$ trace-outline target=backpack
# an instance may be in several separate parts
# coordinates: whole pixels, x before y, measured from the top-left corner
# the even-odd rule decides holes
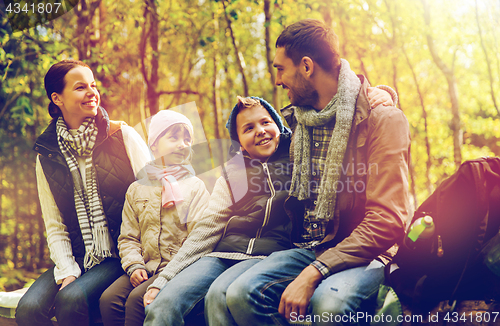
[[[484,255],[482,251],[490,239],[499,232],[500,222],[500,158],[482,158],[464,162],[455,174],[444,180],[416,211],[410,224],[427,214],[434,218],[435,231],[431,238],[417,240],[413,249],[401,243],[398,252],[390,264],[386,266],[386,280],[395,291],[402,302],[408,305],[413,311],[428,312],[440,301],[462,299],[480,299],[491,298],[500,293],[499,288],[500,279],[483,264]]]

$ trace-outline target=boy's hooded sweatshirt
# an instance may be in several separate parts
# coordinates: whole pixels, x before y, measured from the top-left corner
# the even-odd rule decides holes
[[[224,170],[224,177],[230,189],[232,204],[232,215],[225,228],[221,240],[210,256],[218,256],[217,252],[237,252],[252,255],[268,255],[275,251],[291,248],[291,221],[284,209],[284,202],[288,196],[288,191],[290,187],[292,170],[289,155],[291,136],[291,131],[283,125],[280,117],[270,104],[260,98],[252,97],[260,102],[276,123],[280,132],[280,140],[276,150],[264,163],[257,159],[253,159],[244,152],[234,150],[240,147],[236,130],[237,105],[233,108],[226,125],[233,143],[229,153],[234,157],[229,161]]]

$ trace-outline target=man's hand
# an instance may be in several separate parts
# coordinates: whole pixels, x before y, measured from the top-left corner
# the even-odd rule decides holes
[[[130,281],[133,286],[136,287],[146,280],[148,280],[148,275],[146,270],[142,269],[136,269],[132,274],[130,277]]]
[[[289,284],[282,295],[278,311],[282,315],[288,320],[290,320],[290,316],[293,311],[298,314],[295,316],[305,315],[311,298],[318,284],[323,280],[323,276],[315,267],[310,265],[303,270],[292,283]]]
[[[145,307],[153,302],[157,295],[160,291],[158,288],[151,288],[151,289],[147,291],[143,298],[144,303],[144,307]]]
[[[381,104],[385,106],[391,106],[395,105],[390,94],[384,90],[374,87],[368,87],[367,92],[369,103],[372,108],[374,108]]]
[[[77,279],[76,278],[75,276],[69,276],[64,279],[63,280],[63,281],[59,290],[60,291],[65,287]]]

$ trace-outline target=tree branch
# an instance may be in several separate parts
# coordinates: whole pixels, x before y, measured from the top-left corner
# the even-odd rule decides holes
[[[225,18],[231,37],[231,38],[235,53],[235,59],[238,63],[238,67],[242,76],[242,81],[244,89],[244,96],[247,97],[248,95],[248,87],[241,56],[236,41],[233,30],[231,21],[227,14],[227,10],[226,5],[224,0],[222,0],[222,5],[223,5]]]
[[[486,60],[489,77],[490,85],[490,90],[493,103],[499,115],[500,115],[500,110],[496,102],[496,100],[494,90],[494,84],[490,61],[486,47],[483,40],[482,31],[479,18],[479,12],[477,0],[475,2],[476,21],[477,23],[481,46],[483,50],[485,57]]]
[[[1,120],[6,111],[10,104],[11,104],[19,98],[21,94],[16,94],[16,95],[10,98],[5,104],[0,113],[0,120]]]
[[[199,92],[191,90],[177,90],[175,91],[162,91],[158,92],[158,95],[163,95],[180,94],[193,94],[198,95],[199,93]]]

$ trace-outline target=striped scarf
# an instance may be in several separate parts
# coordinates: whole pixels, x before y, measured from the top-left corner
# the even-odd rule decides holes
[[[295,133],[294,156],[294,167],[290,195],[302,200],[310,198],[311,149],[312,127],[324,125],[332,119],[336,120],[326,156],[326,166],[321,180],[315,215],[318,220],[331,220],[334,215],[337,194],[336,190],[340,177],[341,169],[352,125],[357,97],[361,87],[361,81],[351,69],[347,60],[341,59],[341,66],[339,74],[337,93],[322,111],[318,111],[309,107],[296,107],[295,113],[298,123]]]
[[[111,251],[107,223],[98,189],[95,169],[92,160],[92,154],[95,146],[98,130],[93,118],[87,118],[77,130],[77,134],[73,136],[68,130],[63,118],[59,117],[56,124],[56,130],[58,137],[58,144],[70,170],[74,185],[74,195],[76,212],[86,251],[84,259],[84,269],[88,270],[101,262],[107,257],[111,257]],[[85,158],[85,184],[84,186],[80,172],[79,165],[75,155],[81,157]]]

